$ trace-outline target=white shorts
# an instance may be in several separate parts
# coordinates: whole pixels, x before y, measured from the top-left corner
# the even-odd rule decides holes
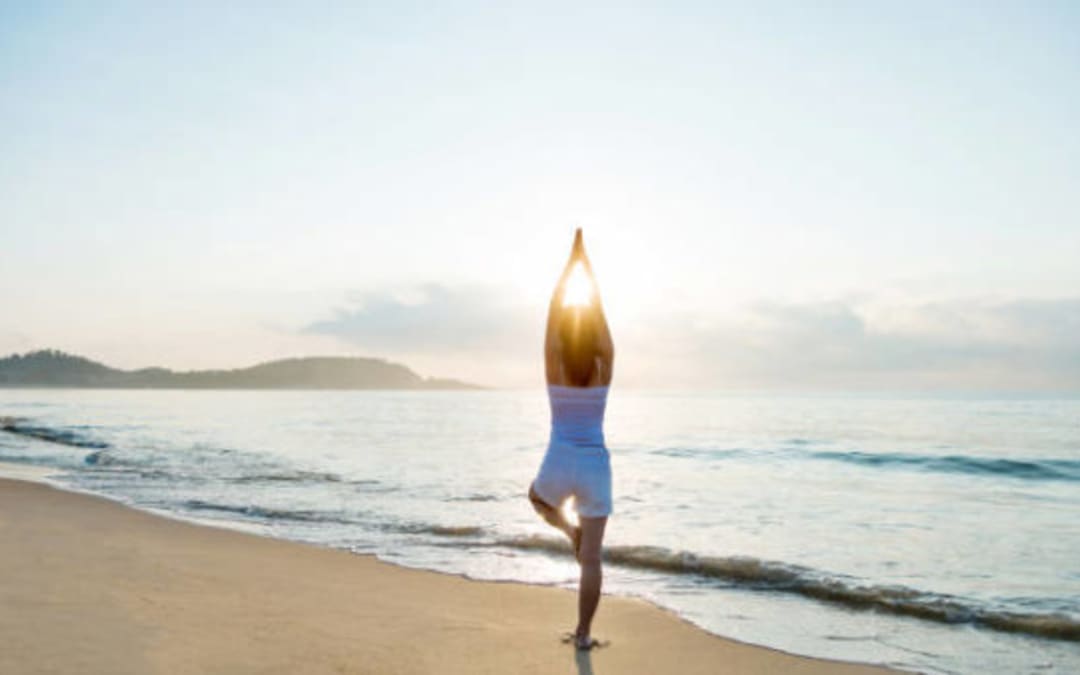
[[[579,448],[574,446],[550,445],[547,451],[533,485],[535,492],[546,503],[558,509],[569,496],[575,497],[575,509],[581,517],[606,517],[612,513],[612,486],[609,452],[602,448]]]

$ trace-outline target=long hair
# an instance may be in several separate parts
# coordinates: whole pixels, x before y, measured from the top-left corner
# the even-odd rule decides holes
[[[569,383],[574,386],[588,386],[596,367],[597,356],[599,355],[597,318],[593,309],[588,307],[576,307],[564,312],[561,318],[559,329],[562,367]]]

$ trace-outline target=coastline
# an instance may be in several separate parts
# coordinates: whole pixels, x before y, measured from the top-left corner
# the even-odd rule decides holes
[[[61,489],[44,480],[47,470],[14,476],[7,465],[0,468],[0,614],[0,672],[174,673],[178,672],[451,673],[629,673],[741,673],[862,674],[900,672],[886,668],[803,657],[715,636],[643,600],[605,596],[596,622],[596,635],[612,644],[591,653],[577,653],[558,638],[573,621],[577,596],[564,589],[515,583],[474,581],[458,576],[399,567],[368,556],[185,522],[132,508],[106,498]]]

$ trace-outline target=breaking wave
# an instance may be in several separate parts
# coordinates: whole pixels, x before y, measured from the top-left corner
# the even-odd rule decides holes
[[[8,418],[0,418],[0,430],[10,433],[71,447],[95,449],[109,448],[109,444],[87,436],[75,428],[65,427],[51,427],[29,424],[23,419],[6,417]]]
[[[699,449],[665,448],[652,451],[653,454],[676,458],[706,458],[716,460],[743,458],[767,458],[774,457],[841,462],[865,467],[900,468],[938,473],[981,475],[1028,480],[1080,481],[1080,460],[1050,458],[1023,460],[967,455],[928,455],[912,453],[876,453],[853,451],[804,450],[799,447],[767,450],[757,450],[746,448]]]
[[[345,524],[352,524],[360,522],[342,513],[308,509],[278,509],[253,505],[246,505],[226,504],[195,499],[184,501],[181,505],[185,510],[194,511],[208,511],[226,513],[264,520],[282,520],[304,522],[323,522]]]
[[[1080,620],[1061,613],[1024,613],[1003,611],[980,605],[968,599],[922,591],[902,586],[864,585],[854,579],[833,575],[797,565],[742,556],[721,557],[700,555],[650,546],[612,546],[605,549],[604,559],[613,564],[671,574],[684,574],[729,582],[740,588],[791,593],[856,609],[869,609],[949,624],[970,624],[1002,631],[1070,641],[1080,641]],[[570,548],[565,540],[534,535],[500,540],[495,545],[511,548],[569,554]]]

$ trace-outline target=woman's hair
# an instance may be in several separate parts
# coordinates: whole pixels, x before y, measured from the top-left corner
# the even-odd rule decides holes
[[[599,353],[598,346],[599,333],[595,311],[588,307],[576,307],[564,310],[559,327],[562,367],[569,384],[576,386],[588,386],[596,366],[597,357]]]

